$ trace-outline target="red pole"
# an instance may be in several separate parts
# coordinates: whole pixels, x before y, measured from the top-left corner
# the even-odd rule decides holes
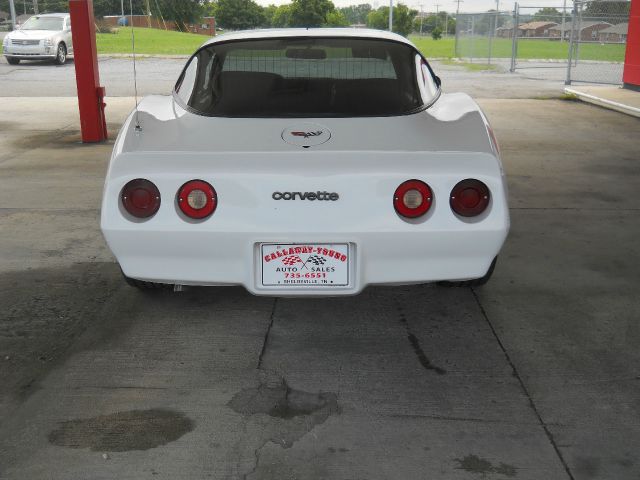
[[[100,85],[96,43],[95,24],[93,9],[93,0],[69,0],[69,9],[71,18],[75,68],[82,138],[83,143],[101,142],[107,139],[107,130],[104,112],[104,102],[105,90]]]
[[[624,86],[631,89],[640,90],[640,0],[632,0],[631,4],[628,31],[624,71],[623,78]]]

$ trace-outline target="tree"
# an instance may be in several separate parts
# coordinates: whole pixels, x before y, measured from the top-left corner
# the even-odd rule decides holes
[[[411,10],[405,5],[400,4],[395,6],[393,12],[393,31],[401,35],[406,36],[413,30],[413,21],[418,12],[415,10]],[[389,7],[384,6],[372,11],[368,14],[367,21],[367,25],[372,28],[383,30],[388,29],[389,17]]]
[[[442,30],[439,28],[441,27],[437,27],[432,30],[431,35],[433,39],[433,40],[437,40],[441,39],[442,35]]]
[[[217,14],[216,23],[222,27],[233,30],[239,30],[255,28],[263,24],[265,20],[262,8],[254,0],[219,0],[216,8]]]
[[[275,13],[278,7],[273,4],[271,4],[266,7],[263,7],[263,22],[261,26],[263,27],[267,27],[267,28],[272,26],[272,21]]]
[[[326,19],[327,17],[325,24],[322,26],[329,27],[345,27],[349,26],[349,22],[347,20],[346,16],[339,10],[335,10],[328,13]]]
[[[163,18],[166,20],[173,20],[181,30],[187,30],[186,25],[194,23],[203,16],[204,10],[203,4],[198,0],[155,0],[150,3],[152,15],[158,18]]]
[[[562,23],[562,12],[557,10],[556,8],[544,7],[536,12],[533,16],[533,21],[545,21],[549,22]],[[568,11],[566,16],[570,16],[570,11]]]
[[[619,1],[603,0],[601,1],[594,1],[588,3],[582,14],[583,19],[595,21],[597,20],[616,24],[628,21],[630,10],[630,1]]]
[[[277,7],[271,19],[271,26],[275,28],[281,28],[288,27],[290,23],[291,19],[291,4],[285,4]]]
[[[319,27],[327,23],[327,15],[335,10],[334,4],[329,0],[293,0],[291,4],[291,13],[289,26],[294,27]]]
[[[351,25],[358,24],[366,24],[368,14],[371,12],[372,8],[370,4],[360,4],[358,5],[345,7],[339,9],[346,18],[347,22]]]

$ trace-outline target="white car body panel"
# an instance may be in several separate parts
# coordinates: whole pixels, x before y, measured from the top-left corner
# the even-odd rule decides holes
[[[443,280],[462,280],[482,277],[501,248],[510,227],[504,173],[486,119],[473,100],[465,94],[444,94],[430,107],[415,114],[383,117],[333,118],[241,118],[208,117],[188,112],[169,96],[150,96],[140,102],[138,116],[142,131],[135,131],[135,111],[130,115],[117,138],[107,175],[102,206],[101,228],[126,277],[161,283],[192,285],[241,285],[254,294],[289,296],[356,294],[368,285],[420,283]],[[262,287],[260,243],[299,244],[349,244],[349,284],[345,286],[310,286]],[[177,208],[176,194],[181,185],[192,179],[208,181],[216,190],[219,204],[214,214],[204,221],[188,221]],[[163,202],[155,216],[145,221],[132,220],[123,209],[119,196],[125,184],[135,178],[147,178],[159,188]],[[452,213],[448,200],[452,187],[467,177],[483,181],[491,191],[490,207],[478,217],[467,220]],[[394,191],[403,182],[413,178],[425,181],[433,190],[434,204],[425,216],[411,220],[398,216],[392,202]],[[302,124],[315,124],[330,132],[330,140],[307,149],[282,141],[282,131]],[[338,201],[273,200],[273,192],[335,192],[339,194]],[[376,38],[396,35],[376,31]],[[229,34],[218,38],[226,40],[239,34]]]

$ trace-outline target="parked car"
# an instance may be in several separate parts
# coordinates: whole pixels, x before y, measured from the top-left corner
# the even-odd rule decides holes
[[[21,60],[38,60],[49,59],[60,65],[65,63],[69,55],[73,55],[73,49],[70,18],[69,14],[61,13],[54,13],[33,16],[17,29],[7,34],[3,40],[3,53],[8,62],[13,65],[19,64]]]
[[[128,282],[140,288],[157,288],[163,285],[242,285],[255,295],[354,295],[368,285],[451,281],[478,284],[488,281],[510,226],[504,175],[493,131],[477,104],[464,93],[445,94],[427,60],[408,39],[389,32],[359,29],[288,29],[229,33],[206,42],[188,61],[171,96],[148,96],[124,123],[115,144],[105,184],[101,216],[101,229]]]

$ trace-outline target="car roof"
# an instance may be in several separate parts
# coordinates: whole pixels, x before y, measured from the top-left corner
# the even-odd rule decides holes
[[[44,13],[46,14],[42,14],[32,15],[35,17],[59,17],[61,18],[69,16],[69,13]]]
[[[298,38],[302,37],[317,38],[321,37],[356,38],[364,38],[379,39],[400,42],[415,47],[407,38],[392,32],[379,30],[359,28],[285,28],[283,29],[261,29],[238,31],[225,33],[218,35],[207,41],[204,45],[208,45],[223,42],[241,40],[252,40],[282,38]]]

